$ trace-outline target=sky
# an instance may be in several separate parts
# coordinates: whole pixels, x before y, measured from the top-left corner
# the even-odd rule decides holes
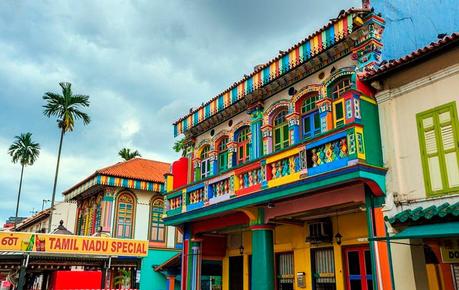
[[[124,1],[118,0],[42,1],[2,0],[0,4],[0,101],[0,227],[9,216],[14,216],[20,175],[20,165],[12,163],[7,152],[16,135],[31,131],[33,139],[41,145],[40,157],[34,165],[25,168],[19,216],[29,216],[34,211],[41,210],[43,200],[51,198],[54,173],[56,164],[59,136],[56,119],[43,116],[43,94],[48,91],[61,93],[58,83],[62,81],[72,82],[73,93],[89,95],[91,104],[87,111],[92,120],[87,127],[77,121],[74,131],[65,135],[57,191],[57,200],[62,200],[62,192],[98,169],[121,161],[117,153],[123,147],[139,150],[144,158],[172,162],[180,156],[172,150],[174,140],[172,123],[187,112],[221,92],[253,70],[254,66],[266,62],[323,26],[342,9],[360,6],[361,0],[238,0],[226,1],[210,0]]]

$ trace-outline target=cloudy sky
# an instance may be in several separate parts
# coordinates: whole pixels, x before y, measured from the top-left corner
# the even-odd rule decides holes
[[[42,147],[40,158],[33,167],[26,168],[20,207],[20,216],[30,215],[31,211],[41,209],[42,199],[50,199],[57,152],[59,134],[55,120],[42,116],[43,94],[47,91],[59,92],[59,81],[70,81],[75,93],[90,95],[91,107],[87,110],[93,121],[87,126],[77,123],[74,131],[65,136],[58,187],[58,199],[62,199],[60,193],[99,168],[119,161],[117,153],[121,147],[138,149],[144,157],[172,162],[177,156],[171,149],[174,141],[171,123],[187,111],[214,96],[251,71],[255,65],[263,63],[324,25],[331,18],[336,17],[341,9],[360,6],[361,0],[284,0],[182,1],[178,0],[158,1],[21,1],[5,0],[0,2],[0,155],[0,224],[9,216],[14,216],[20,167],[11,163],[7,150],[15,135],[29,131]]]

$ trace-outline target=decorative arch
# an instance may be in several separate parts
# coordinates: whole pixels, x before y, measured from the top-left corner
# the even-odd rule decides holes
[[[136,213],[137,198],[132,192],[125,190],[121,190],[116,197],[115,215],[114,230],[114,236],[117,238],[134,238],[134,234]]]
[[[236,133],[243,127],[248,126],[250,127],[250,121],[246,120],[247,121],[243,121],[239,122],[233,126],[233,128],[230,132],[230,138],[232,141],[236,141],[237,135]]]
[[[355,88],[355,79],[356,81],[355,67],[345,67],[343,68],[337,69],[334,73],[329,76],[323,83],[324,89],[324,96],[329,96],[329,89],[332,84],[339,79],[346,76],[350,76],[351,78],[351,88]]]
[[[167,239],[167,228],[164,223],[162,218],[164,211],[164,198],[161,196],[153,196],[150,201],[150,219],[149,234],[149,238],[150,242],[162,244],[166,243]]]
[[[312,94],[316,93],[320,99],[322,97],[322,93],[323,87],[321,84],[312,84],[304,87],[292,97],[291,101],[292,107],[293,107],[295,112],[300,113],[301,103],[304,99],[308,97]]]
[[[280,110],[287,109],[289,114],[290,112],[291,114],[291,108],[289,100],[285,99],[282,99],[274,103],[269,107],[265,110],[264,115],[263,113],[264,124],[271,124],[273,118]]]
[[[200,142],[197,147],[198,148],[196,152],[195,153],[195,158],[200,158],[202,151],[205,147],[205,146],[209,146],[211,152],[213,148],[212,143],[209,139],[205,139]]]

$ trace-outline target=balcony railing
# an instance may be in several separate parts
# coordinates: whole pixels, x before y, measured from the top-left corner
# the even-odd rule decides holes
[[[171,216],[225,201],[230,199],[290,183],[354,164],[359,160],[365,160],[363,133],[362,125],[353,123],[335,130],[318,138],[292,146],[288,149],[265,156],[259,159],[227,171],[223,174],[211,177],[166,195],[166,216]],[[184,195],[186,198],[185,202],[181,202]]]

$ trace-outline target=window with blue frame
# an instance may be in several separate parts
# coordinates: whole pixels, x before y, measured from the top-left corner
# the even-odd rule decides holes
[[[304,99],[301,104],[302,128],[302,133],[303,139],[309,139],[313,137],[321,132],[321,124],[320,117],[316,103],[318,96],[314,95]]]

